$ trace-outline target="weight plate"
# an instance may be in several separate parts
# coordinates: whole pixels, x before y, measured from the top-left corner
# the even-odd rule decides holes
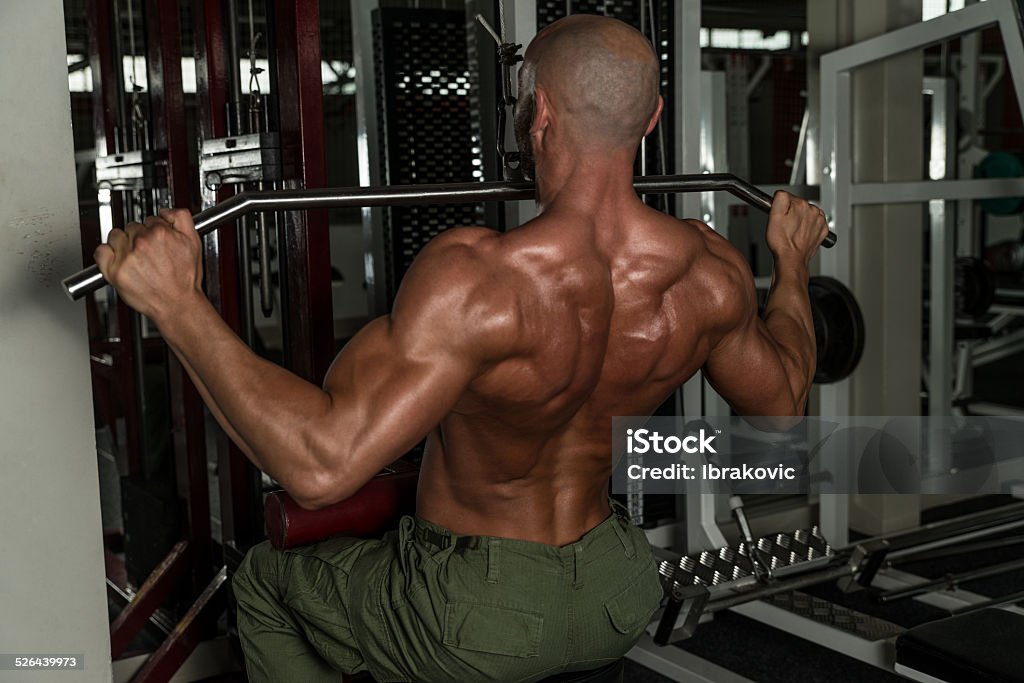
[[[817,363],[814,382],[820,384],[837,382],[849,376],[857,366],[862,356],[865,338],[864,320],[858,304],[851,291],[838,280],[824,275],[810,278],[809,291],[817,350]]]

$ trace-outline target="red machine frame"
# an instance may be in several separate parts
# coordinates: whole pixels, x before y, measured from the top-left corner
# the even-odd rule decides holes
[[[169,680],[210,630],[223,605],[229,568],[237,565],[245,551],[262,537],[262,503],[252,485],[254,470],[243,454],[220,433],[218,452],[222,530],[219,558],[212,538],[207,478],[206,415],[199,396],[180,364],[172,356],[169,360],[173,445],[177,489],[184,520],[184,534],[111,625],[112,657],[123,656],[130,643],[185,578],[194,602],[132,680],[153,682]],[[288,0],[266,3],[272,9],[275,35],[274,55],[281,138],[297,172],[285,187],[324,187],[325,177],[319,2]],[[334,348],[329,255],[329,231],[326,212],[291,212],[284,217],[287,238],[283,317],[288,330],[286,365],[300,376],[319,384],[332,360]],[[200,182],[188,164],[185,100],[180,74],[179,0],[156,0],[144,4],[149,102],[154,148],[166,151],[168,188],[174,206],[191,206],[191,192]],[[142,457],[141,419],[130,310],[121,302],[117,303],[118,339],[103,339],[94,299],[90,297],[90,332],[94,382],[100,402],[121,407],[128,437],[125,448],[130,473],[138,473]],[[228,135],[226,112],[230,80],[226,0],[191,0],[196,63],[198,132],[204,140]],[[121,56],[114,53],[112,0],[87,0],[97,154],[106,155],[117,153],[118,100],[123,83],[116,68]],[[206,292],[224,319],[236,332],[240,331],[239,255],[236,233],[223,229],[205,240]],[[96,222],[83,220],[83,259],[88,264],[100,236]],[[114,361],[101,360],[108,353]]]

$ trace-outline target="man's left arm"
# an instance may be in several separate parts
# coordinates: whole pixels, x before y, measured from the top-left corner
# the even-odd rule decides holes
[[[321,389],[253,353],[222,320],[200,289],[201,275],[200,244],[188,212],[175,211],[111,234],[108,245],[97,250],[96,257],[103,273],[127,303],[153,319],[171,348],[189,369],[218,419],[258,467],[272,476],[304,507],[319,508],[350,496],[383,467],[411,449],[450,412],[471,381],[493,360],[495,349],[490,340],[501,339],[481,291],[487,272],[473,257],[472,250],[457,237],[437,240],[426,247],[406,276],[390,316],[378,318],[361,330],[337,357]],[[441,272],[444,288],[436,286]]]

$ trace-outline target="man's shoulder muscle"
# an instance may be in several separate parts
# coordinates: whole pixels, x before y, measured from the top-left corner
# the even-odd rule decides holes
[[[461,351],[477,354],[484,358],[494,358],[503,355],[518,325],[513,289],[508,286],[507,276],[500,257],[499,233],[491,229],[475,227],[461,227],[447,230],[431,240],[417,256],[399,288],[392,316],[395,321],[404,318],[426,319],[440,334],[456,335],[460,341]]]
[[[482,261],[490,256],[500,235],[497,231],[482,227],[458,227],[446,230],[433,237],[422,249],[415,259],[413,267],[421,269],[425,267],[449,269],[461,266],[465,269],[467,275],[472,275],[473,266],[482,265]]]
[[[740,251],[728,240],[700,221],[686,220],[685,224],[700,241],[691,268],[694,281],[699,282],[704,292],[704,298],[711,310],[710,329],[724,333],[736,328],[748,319],[757,306],[756,293],[753,287],[753,275],[747,262]]]

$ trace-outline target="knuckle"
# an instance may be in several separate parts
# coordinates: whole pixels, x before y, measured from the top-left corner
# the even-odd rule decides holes
[[[186,209],[176,208],[169,208],[160,210],[160,218],[169,225],[173,225],[183,220],[187,217],[190,218],[191,214]]]
[[[135,236],[133,240],[133,245],[137,246],[148,246],[152,242],[155,237],[155,231],[151,228],[147,227],[140,230]]]

